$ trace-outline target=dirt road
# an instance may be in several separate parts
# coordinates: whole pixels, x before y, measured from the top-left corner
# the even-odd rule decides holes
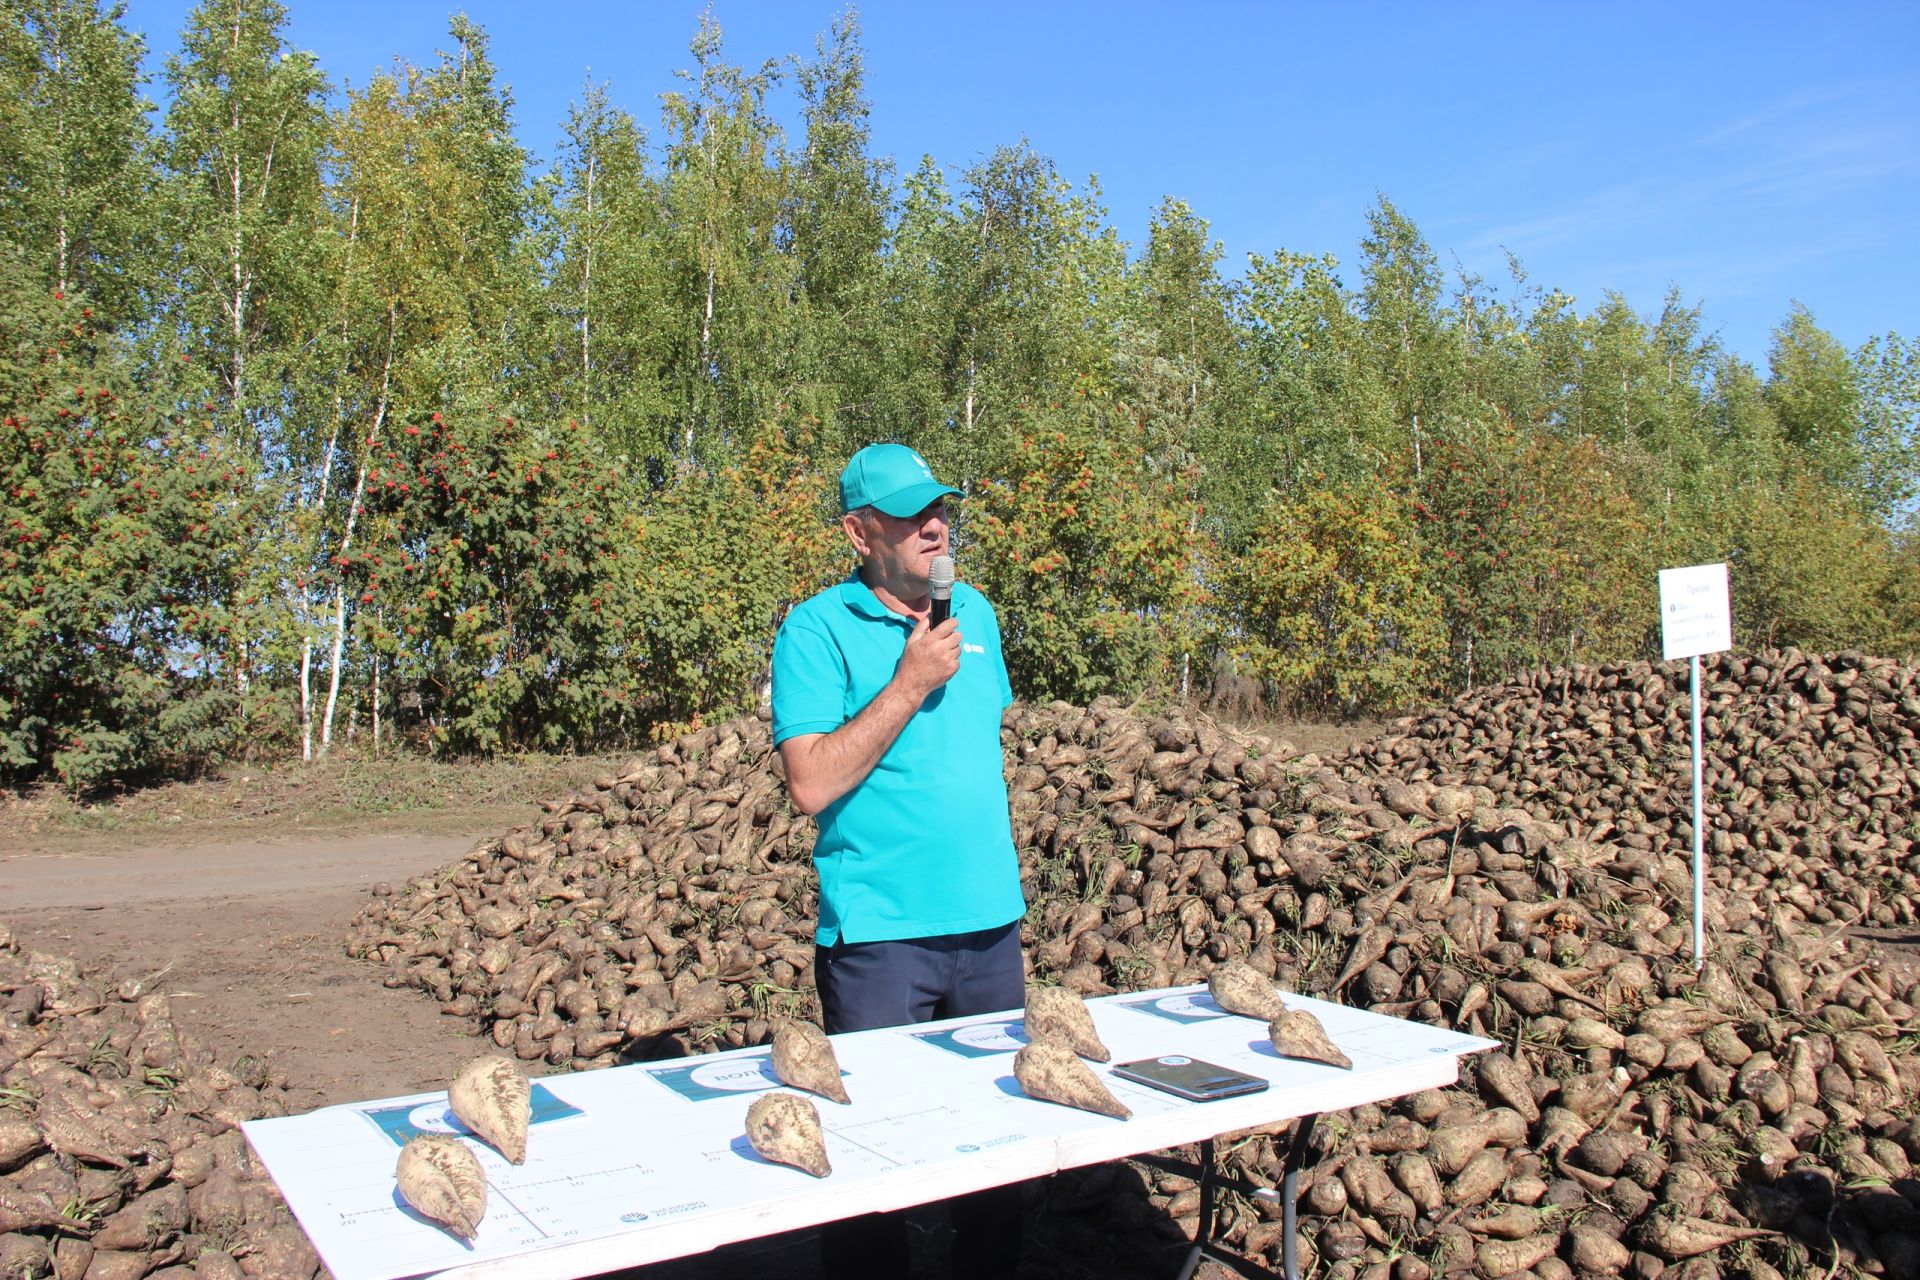
[[[418,992],[386,989],[376,968],[345,957],[340,939],[376,882],[397,882],[448,863],[472,846],[475,832],[435,836],[361,836],[312,841],[127,848],[86,854],[0,854],[0,917],[25,944],[168,992],[183,1025],[206,1039],[222,1062],[246,1054],[269,1058],[287,1075],[294,1102],[300,1109],[437,1088],[475,1051],[472,1036]]]

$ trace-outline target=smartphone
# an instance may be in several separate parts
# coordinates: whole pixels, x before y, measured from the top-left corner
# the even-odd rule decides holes
[[[1269,1088],[1267,1080],[1204,1061],[1180,1055],[1163,1056],[1118,1064],[1111,1068],[1113,1075],[1158,1089],[1190,1100],[1203,1102],[1255,1093]]]

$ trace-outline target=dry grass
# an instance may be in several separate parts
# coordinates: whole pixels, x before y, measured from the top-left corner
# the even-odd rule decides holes
[[[505,829],[535,814],[540,800],[568,794],[631,757],[518,755],[482,761],[445,761],[398,753],[364,754],[342,753],[323,761],[236,765],[197,781],[168,783],[82,803],[51,787],[0,799],[0,853],[77,852],[131,841],[183,845],[308,835],[439,832],[471,826],[475,830]]]
[[[1290,742],[1300,751],[1317,754],[1326,757],[1373,738],[1385,731],[1388,722],[1384,720],[1356,719],[1338,722],[1265,720],[1246,722],[1232,721],[1237,727]]]
[[[197,781],[168,783],[79,802],[53,786],[22,794],[0,793],[0,855],[87,852],[131,843],[189,846],[234,841],[367,834],[432,834],[503,831],[536,815],[540,801],[578,791],[597,775],[618,769],[633,753],[595,756],[514,755],[485,760],[439,760],[402,752],[345,752],[321,761],[236,764]],[[1340,722],[1223,719],[1226,723],[1290,742],[1299,750],[1329,755],[1377,735],[1386,725],[1377,719]]]

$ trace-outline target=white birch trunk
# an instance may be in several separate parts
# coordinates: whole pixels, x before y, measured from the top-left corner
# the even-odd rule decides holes
[[[249,290],[244,271],[243,176],[239,153],[236,146],[230,164],[229,183],[231,199],[232,235],[230,254],[231,302],[229,307],[232,339],[230,362],[231,405],[243,428],[245,417],[243,390],[245,371],[244,329]],[[249,689],[248,639],[242,631],[237,638],[236,686],[243,697]],[[234,137],[238,136],[240,123],[238,99],[230,99],[230,124]],[[239,18],[236,10],[231,43],[237,49],[240,32]]]
[[[56,118],[57,155],[59,159],[58,211],[56,221],[57,257],[57,288],[63,294],[70,293],[68,215],[67,203],[69,190],[69,175],[66,170],[67,149],[65,143],[67,132],[65,115],[62,111]],[[56,80],[64,78],[64,53],[57,47],[54,51],[53,63]]]
[[[710,380],[712,364],[711,347],[711,336],[715,302],[716,284],[716,268],[711,262],[707,268],[705,306],[700,342],[701,376]],[[684,455],[686,465],[691,465],[694,457],[694,417],[690,413],[686,432]]]
[[[334,620],[330,659],[329,685],[321,727],[320,757],[325,758],[331,744],[332,728],[339,693],[347,611],[344,581],[336,581],[333,592]],[[343,557],[349,551],[370,461],[364,458],[359,469],[354,495],[339,553]]]
[[[346,293],[343,285],[341,300],[341,366],[336,377],[334,415],[328,443],[324,452],[318,485],[311,499],[310,509],[317,513],[324,510],[332,469],[344,416],[343,384],[347,357],[347,318]],[[300,709],[304,761],[313,760],[313,702],[311,686],[313,634],[309,625],[309,599],[305,587],[299,591],[302,632],[300,672]],[[359,205],[357,198],[352,207],[344,280],[350,281],[357,238]]]
[[[382,427],[388,407],[397,318],[395,303],[389,301],[387,349],[383,365],[381,390],[366,451],[357,472],[356,484],[339,553],[344,558],[350,548],[372,458],[372,445]],[[325,756],[329,748],[341,681],[347,610],[344,581],[337,581],[334,590],[334,630],[330,665],[329,688],[321,729],[321,757]]]
[[[586,175],[586,213],[583,249],[582,301],[581,330],[582,385],[580,417],[582,426],[590,426],[592,365],[590,342],[591,284],[592,260],[595,240],[594,229],[594,204],[597,157],[588,156]]]
[[[379,747],[381,723],[380,718],[380,697],[381,691],[380,664],[377,657],[373,663],[370,713],[372,748],[377,753]]]
[[[300,711],[302,734],[302,760],[309,761],[313,760],[313,725],[311,692],[312,638],[310,634],[304,634],[302,640],[299,681]],[[306,601],[301,602],[302,613],[306,614]]]
[[[1411,414],[1412,441],[1417,481],[1423,477],[1423,469],[1420,424],[1420,416],[1417,409]],[[1403,367],[1407,377],[1412,378],[1410,323],[1404,318],[1401,322]],[[1411,306],[1411,298],[1406,305]]]

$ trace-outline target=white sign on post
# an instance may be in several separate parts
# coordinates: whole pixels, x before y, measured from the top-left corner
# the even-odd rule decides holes
[[[1727,564],[1722,563],[1660,570],[1659,584],[1664,660],[1690,659],[1691,693],[1693,810],[1692,821],[1694,878],[1693,902],[1695,969],[1704,965],[1704,904],[1703,779],[1700,677],[1700,656],[1732,648]]]
[[[1732,647],[1727,564],[1723,563],[1659,570],[1659,586],[1664,660],[1691,658],[1726,650]]]

